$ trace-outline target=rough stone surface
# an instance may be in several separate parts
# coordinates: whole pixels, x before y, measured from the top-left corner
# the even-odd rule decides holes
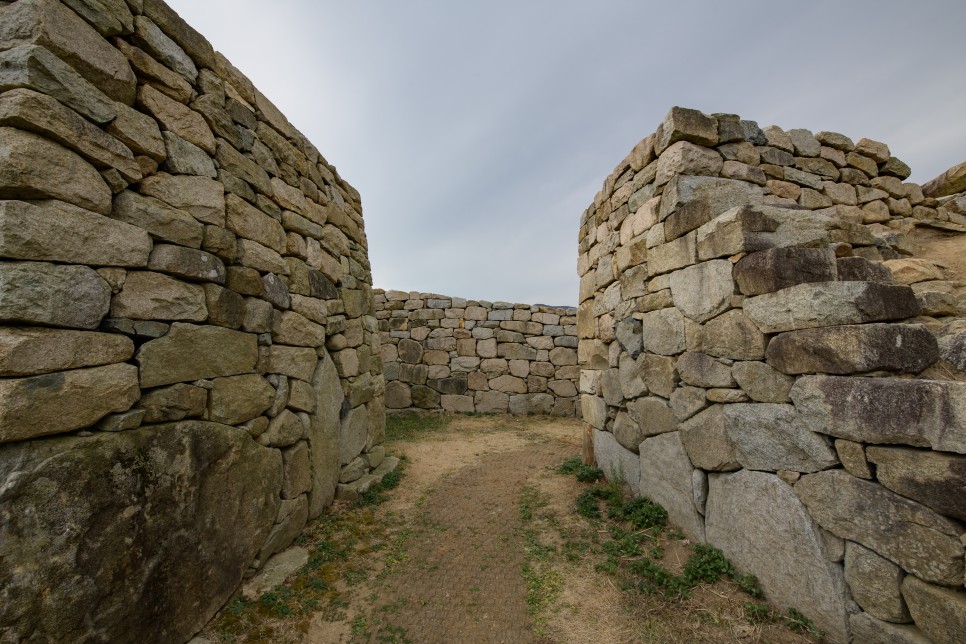
[[[813,430],[854,441],[883,444],[901,444],[966,454],[966,383],[878,378],[856,378],[829,376],[804,376],[797,381],[789,393],[805,424]]]
[[[187,641],[229,599],[271,528],[281,483],[281,459],[276,451],[260,449],[243,431],[212,423],[189,421],[85,438],[69,437],[0,447],[0,478],[13,486],[0,504],[0,528],[5,554],[0,566],[0,620],[16,636],[75,641],[90,639],[156,641]],[[47,506],[51,498],[57,498],[69,512],[36,511]],[[128,511],[146,505],[154,509],[148,513]],[[78,531],[75,526],[95,526],[97,530]],[[132,603],[131,597],[146,598]]]
[[[640,469],[640,494],[649,498],[667,509],[669,520],[682,530],[689,538],[700,543],[705,542],[705,529],[704,520],[694,502],[693,487],[693,475],[695,471],[685,450],[678,432],[672,432],[644,440],[640,447],[641,458]]]
[[[902,570],[897,565],[856,543],[850,541],[846,543],[845,558],[845,578],[853,598],[865,611],[878,619],[890,622],[906,623],[912,621],[902,596],[900,587],[903,575]]]
[[[953,522],[940,516],[922,505],[904,498],[875,483],[858,479],[839,469],[803,476],[794,488],[817,522],[835,535],[856,542],[897,563],[904,569],[926,581],[952,586],[960,586],[963,582],[963,545],[959,539],[959,529]]]
[[[51,329],[39,327],[1,327],[0,332],[0,377],[19,377],[117,363],[130,359],[134,351],[134,345],[130,339],[122,335],[81,331]]]
[[[850,627],[854,642],[861,642],[871,644],[932,644],[932,640],[925,637],[920,630],[910,625],[894,624],[876,619],[867,613],[857,613],[850,617]]]
[[[229,425],[237,425],[261,415],[271,404],[275,395],[275,390],[265,379],[255,373],[213,379],[208,401],[208,420]]]
[[[208,313],[204,289],[199,285],[190,284],[156,272],[139,271],[129,273],[126,278],[122,290],[111,299],[111,316],[116,317],[146,320],[177,320],[201,322],[208,318]]]
[[[708,542],[721,549],[726,557],[741,571],[756,575],[768,599],[783,607],[794,607],[812,620],[818,628],[839,641],[848,641],[848,617],[845,607],[846,588],[842,567],[828,560],[826,546],[819,529],[791,487],[772,474],[745,470],[732,474],[714,474],[709,476],[709,490],[706,511],[706,534]]]
[[[835,254],[829,249],[791,247],[769,249],[745,256],[734,266],[734,276],[742,294],[751,296],[769,293],[804,283],[834,281],[837,275]]]
[[[256,336],[216,326],[198,326],[182,323],[174,323],[166,336],[148,342],[141,346],[135,357],[140,365],[141,387],[151,387],[206,378],[235,375],[253,372],[258,358]]]
[[[749,298],[744,303],[744,310],[763,332],[770,333],[800,329],[903,319],[918,315],[921,310],[912,290],[905,286],[897,286],[868,282],[821,282],[793,286],[780,291]]]
[[[903,581],[902,592],[915,622],[927,637],[937,644],[954,644],[961,641],[963,633],[966,633],[966,595],[961,588],[957,591],[928,584],[909,574]]]
[[[595,429],[593,438],[594,448],[594,454],[598,467],[604,471],[609,480],[619,482],[627,486],[636,497],[640,494],[640,460],[639,456],[619,444],[613,434]]]
[[[935,337],[923,325],[875,324],[838,326],[807,329],[781,333],[770,341],[766,354],[768,364],[786,374],[821,373],[848,374],[882,370],[903,373],[918,373],[939,359],[939,350]]]
[[[671,273],[670,278],[670,285],[672,297],[675,307],[690,318],[698,322],[704,322],[729,309],[735,286],[732,276],[732,263],[727,260],[711,260]]]
[[[739,386],[755,402],[782,403],[790,401],[789,393],[794,382],[793,378],[778,371],[765,363],[752,361],[741,361],[734,364],[731,369],[732,375]]]
[[[52,326],[86,329],[96,329],[108,310],[111,291],[110,286],[92,269],[85,266],[63,265],[35,262],[2,262],[0,266],[0,321],[10,323],[44,324]]]
[[[879,483],[901,495],[924,504],[943,515],[966,521],[966,464],[966,457],[952,454],[897,447],[869,446],[866,450],[867,457],[876,467],[876,478]]]

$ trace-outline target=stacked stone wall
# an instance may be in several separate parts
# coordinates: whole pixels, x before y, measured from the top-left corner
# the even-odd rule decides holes
[[[908,181],[909,169],[882,143],[829,132],[764,128],[736,116],[673,108],[654,134],[643,140],[614,170],[582,218],[579,236],[579,360],[583,415],[599,466],[638,493],[660,502],[691,540],[717,545],[740,570],[756,574],[770,600],[805,613],[833,641],[957,642],[966,630],[963,545],[966,516],[966,377],[963,284],[937,264],[912,257],[918,227],[949,235],[966,232],[955,196],[939,201]]]
[[[228,600],[241,581],[287,544],[333,500],[338,482],[349,483],[381,464],[384,427],[379,335],[371,307],[371,277],[359,195],[246,77],[160,0],[23,0],[0,3],[0,542],[0,641],[186,641]]]
[[[374,293],[374,311],[379,321],[382,365],[386,383],[386,407],[390,410],[416,409],[490,413],[575,415],[578,377],[576,323],[576,308],[469,300],[436,294],[376,289]]]

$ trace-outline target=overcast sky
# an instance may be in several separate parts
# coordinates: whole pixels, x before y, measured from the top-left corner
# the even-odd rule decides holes
[[[750,1],[510,0],[168,0],[170,5],[243,71],[361,192],[375,286],[491,300],[575,305],[578,219],[610,171],[639,140],[654,130],[672,105],[737,114],[765,125],[839,131],[857,140],[866,137],[882,141],[914,170],[911,179],[922,183],[966,158],[966,3],[962,0],[907,2],[877,0],[806,2]]]

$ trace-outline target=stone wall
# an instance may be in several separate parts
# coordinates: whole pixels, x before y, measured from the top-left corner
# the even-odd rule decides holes
[[[802,611],[834,641],[958,642],[966,630],[963,539],[966,516],[966,367],[963,283],[948,279],[940,265],[910,257],[918,229],[965,232],[954,206],[926,196],[884,144],[865,139],[855,142],[838,133],[760,127],[736,116],[673,108],[654,134],[641,141],[614,171],[582,218],[579,239],[580,299],[578,321],[581,403],[598,464],[637,493],[658,501],[692,540],[716,545],[740,570],[756,574],[771,601]]]
[[[577,361],[576,312],[575,308],[479,301],[420,292],[384,291],[377,289],[374,293],[374,311],[379,321],[382,360],[386,383],[386,407],[391,410],[418,409],[440,409],[456,412],[489,412],[493,413],[575,415],[578,372]]]
[[[0,415],[0,641],[186,641],[231,596],[240,581],[288,543],[333,500],[337,483],[379,465],[384,425],[379,339],[371,307],[371,280],[359,195],[246,77],[160,0],[23,0],[0,3]]]

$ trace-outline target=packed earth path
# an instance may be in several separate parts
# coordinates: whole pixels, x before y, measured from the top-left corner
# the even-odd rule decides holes
[[[338,508],[296,540],[308,552],[330,554],[310,561],[279,586],[235,599],[206,629],[202,637],[212,642],[305,642],[321,644],[340,642],[491,643],[650,642],[804,642],[816,639],[794,632],[774,612],[722,581],[697,586],[685,597],[671,598],[633,586],[617,569],[613,553],[623,560],[637,559],[615,545],[615,524],[590,520],[574,511],[577,498],[592,486],[560,471],[562,462],[575,463],[581,452],[581,421],[547,417],[429,415],[389,419],[388,451],[404,460],[399,486]],[[693,546],[671,525],[642,544],[674,574],[680,574]],[[748,620],[747,605],[757,606],[757,620]],[[626,549],[629,536],[619,535]]]

